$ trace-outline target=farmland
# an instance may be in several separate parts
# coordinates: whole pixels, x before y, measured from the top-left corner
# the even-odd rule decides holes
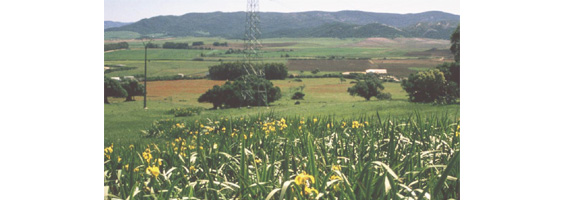
[[[426,39],[393,39],[277,38],[264,40],[264,62],[279,62],[287,65],[290,73],[299,77],[271,81],[281,89],[282,98],[266,107],[212,109],[212,103],[197,103],[198,97],[213,86],[224,84],[225,80],[194,79],[186,80],[148,81],[147,86],[147,109],[143,109],[142,97],[136,97],[137,101],[124,102],[124,98],[108,98],[111,103],[104,106],[104,187],[106,196],[123,199],[169,199],[173,198],[220,199],[421,199],[459,199],[459,104],[441,105],[409,102],[407,94],[398,82],[384,82],[384,91],[391,94],[391,100],[367,100],[358,96],[350,96],[347,92],[353,79],[342,81],[338,78],[305,78],[300,76],[335,74],[345,71],[362,71],[368,68],[386,68],[390,74],[401,77],[453,60],[444,55],[450,41]],[[174,76],[180,73],[186,76],[203,77],[210,67],[222,62],[242,60],[242,54],[225,54],[228,48],[242,48],[242,41],[219,38],[204,38],[186,37],[157,39],[153,43],[204,41],[203,49],[148,49],[148,77]],[[144,50],[140,40],[128,40],[130,49],[106,52],[104,65],[130,67],[108,73],[104,76],[143,75],[144,61]],[[201,113],[190,116],[176,117],[168,111],[183,108],[204,108]],[[304,100],[292,100],[291,96],[297,91],[305,92]],[[212,42],[227,42],[229,47],[213,47]],[[316,74],[309,72],[317,67],[322,71]]]

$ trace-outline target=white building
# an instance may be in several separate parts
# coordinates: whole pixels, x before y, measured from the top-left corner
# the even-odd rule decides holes
[[[383,74],[387,74],[387,69],[368,69],[364,72],[368,73]]]

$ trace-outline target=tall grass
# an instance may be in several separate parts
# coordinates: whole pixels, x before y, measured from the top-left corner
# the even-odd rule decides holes
[[[438,115],[424,118],[417,114],[406,117],[382,118],[378,115],[364,116],[346,120],[338,120],[331,116],[305,117],[277,117],[273,113],[242,118],[220,118],[185,121],[177,120],[165,120],[157,122],[146,132],[148,136],[165,138],[169,142],[144,146],[109,146],[105,148],[104,163],[104,185],[110,197],[125,199],[299,199],[446,199],[459,197],[459,120],[445,115]]]

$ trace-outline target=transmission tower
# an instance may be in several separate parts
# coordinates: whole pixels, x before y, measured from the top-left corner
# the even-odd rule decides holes
[[[260,51],[262,47],[261,40],[261,34],[259,12],[259,0],[247,0],[246,20],[245,27],[244,50],[244,64],[247,74],[256,76],[259,78],[265,78],[265,74],[263,69],[259,68],[259,64],[263,63],[262,59],[262,55]],[[260,84],[257,88],[257,97],[253,96],[253,91],[248,90],[244,90],[243,93],[244,101],[247,102],[246,100],[257,100],[263,103],[263,105],[268,106],[267,91],[266,92],[267,87],[266,84]]]

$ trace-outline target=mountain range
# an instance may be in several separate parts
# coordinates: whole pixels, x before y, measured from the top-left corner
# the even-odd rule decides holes
[[[389,38],[402,37],[415,37],[441,39],[449,39],[451,34],[459,24],[460,16],[448,13],[437,11],[409,14],[376,13],[360,11],[344,11],[334,12],[311,11],[307,12],[286,13],[268,12],[260,13],[262,37],[266,38],[281,37],[335,37],[339,38],[356,37],[385,37]],[[179,16],[158,16],[141,20],[130,24],[117,24],[113,22],[112,26],[116,25],[120,26],[106,28],[105,20],[105,31],[130,31],[145,35],[155,34],[169,37],[190,36],[209,36],[231,38],[244,38],[246,12],[214,12],[212,13],[190,13]]]

